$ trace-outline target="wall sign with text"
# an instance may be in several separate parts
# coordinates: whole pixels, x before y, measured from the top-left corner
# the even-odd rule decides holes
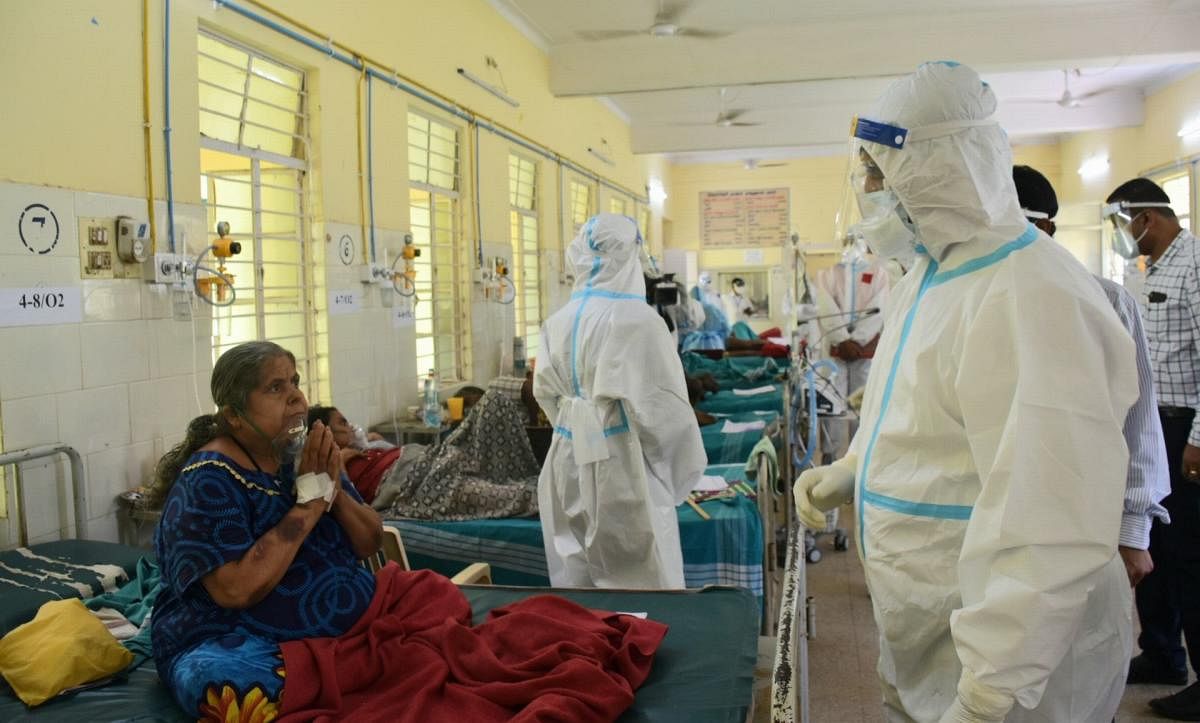
[[[342,315],[360,312],[362,308],[361,295],[361,291],[350,289],[330,290],[328,311],[329,315]]]
[[[8,288],[0,289],[0,326],[27,326],[78,323],[82,321],[82,300],[80,287],[54,287],[39,286],[23,288]]]
[[[700,234],[702,247],[708,248],[775,247],[785,245],[790,231],[790,209],[789,190],[784,188],[755,190],[700,192]]]

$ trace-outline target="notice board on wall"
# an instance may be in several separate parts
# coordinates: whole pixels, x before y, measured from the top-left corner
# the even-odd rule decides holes
[[[734,191],[700,191],[700,234],[702,247],[711,248],[778,246],[786,243],[790,229],[790,211],[789,192],[787,188]]]

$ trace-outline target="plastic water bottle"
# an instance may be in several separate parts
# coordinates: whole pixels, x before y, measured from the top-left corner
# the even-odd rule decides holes
[[[526,370],[526,356],[525,339],[519,336],[515,336],[513,342],[513,371],[516,376],[524,377]]]
[[[423,421],[426,426],[435,428],[441,426],[441,408],[439,396],[437,375],[435,369],[430,369],[423,385]]]

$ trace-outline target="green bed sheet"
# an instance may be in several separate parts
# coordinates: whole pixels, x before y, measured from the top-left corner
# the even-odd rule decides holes
[[[73,597],[86,598],[112,591],[135,576],[138,560],[148,552],[144,549],[108,542],[76,540],[61,540],[0,552],[0,636],[32,618],[44,602]]]
[[[701,591],[659,592],[631,592],[588,590],[549,591],[544,589],[469,586],[464,588],[479,623],[489,610],[537,593],[554,592],[590,608],[624,612],[646,612],[649,618],[668,624],[669,631],[657,653],[650,676],[637,692],[634,704],[619,720],[623,723],[651,723],[686,720],[692,723],[732,723],[744,721],[751,700],[758,631],[758,601],[746,590],[714,587]],[[165,686],[160,682],[151,662],[144,664],[123,680],[29,709],[9,692],[0,693],[0,721],[190,721],[172,700]]]
[[[726,464],[746,461],[752,449],[763,436],[765,431],[779,416],[777,412],[750,412],[718,417],[718,421],[714,424],[701,427],[702,440],[709,464]],[[726,422],[737,424],[763,422],[764,428],[733,432],[725,432]]]
[[[538,518],[510,518],[493,520],[450,521],[390,520],[384,522],[400,530],[411,566],[415,569],[431,569],[449,577],[470,563],[482,561],[491,564],[494,583],[503,585],[548,586],[549,582],[541,524]],[[700,505],[711,519],[705,521],[687,503],[677,508],[686,586],[692,589],[708,585],[729,585],[746,588],[761,597],[763,588],[763,531],[756,501],[740,495],[731,498],[709,500]],[[706,474],[724,477],[728,482],[745,481],[744,460],[733,464],[708,466]]]
[[[699,410],[713,414],[739,414],[760,411],[783,413],[783,383],[768,384],[764,383],[746,390],[770,386],[771,390],[765,393],[747,396],[737,394],[735,390],[724,390],[708,396],[696,406]]]

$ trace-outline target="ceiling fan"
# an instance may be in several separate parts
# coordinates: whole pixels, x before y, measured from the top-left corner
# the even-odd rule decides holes
[[[745,109],[726,109],[725,105],[727,88],[721,88],[719,92],[719,112],[714,121],[697,123],[693,122],[674,124],[681,126],[713,126],[725,128],[736,127],[751,127],[761,125],[761,123],[738,120],[749,111]]]
[[[647,36],[655,38],[680,38],[713,39],[726,36],[731,33],[688,27],[679,24],[679,20],[688,8],[688,2],[674,2],[670,4],[664,4],[664,0],[659,0],[658,10],[650,26],[633,30],[611,30],[577,31],[576,36],[585,41],[601,41],[628,37]]]
[[[1084,94],[1074,94],[1070,88],[1070,70],[1063,69],[1063,93],[1055,100],[1039,99],[1012,99],[1020,102],[1053,103],[1065,109],[1077,108],[1084,105],[1084,101],[1107,92],[1110,89],[1104,89]],[[1074,71],[1078,74],[1078,70]]]
[[[746,159],[743,163],[745,170],[751,171],[764,168],[779,167],[787,166],[787,162],[762,163],[754,159]]]

